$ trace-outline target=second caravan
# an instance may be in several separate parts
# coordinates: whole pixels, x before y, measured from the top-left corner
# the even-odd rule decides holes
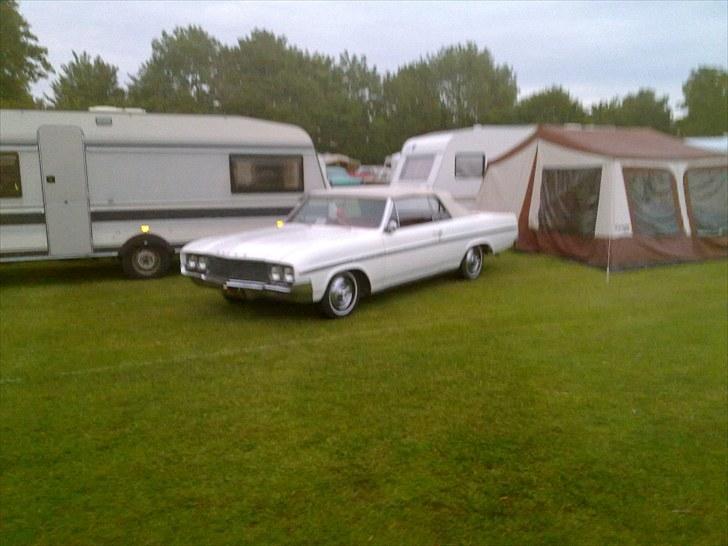
[[[477,125],[470,128],[440,132],[435,132],[413,137],[405,141],[393,173],[392,184],[413,183],[437,190],[448,192],[463,205],[472,207],[483,180],[488,161],[507,152],[536,132],[536,126],[525,125],[519,126]]]

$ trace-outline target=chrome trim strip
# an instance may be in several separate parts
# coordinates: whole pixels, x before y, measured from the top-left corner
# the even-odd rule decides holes
[[[340,260],[298,272],[299,274],[304,275],[332,267],[335,267],[347,263],[372,259],[387,255],[392,255],[421,248],[467,239],[480,236],[494,235],[511,232],[517,232],[517,227],[503,227],[485,231],[473,232],[463,235],[442,238],[436,241],[427,241],[423,243],[416,243],[405,247],[401,247],[395,250],[381,251],[350,258],[345,260]]]
[[[223,285],[224,288],[229,288],[248,289],[262,291],[268,291],[286,294],[290,294],[292,290],[290,286],[285,286],[269,284],[255,281],[249,281],[234,279],[228,279]]]

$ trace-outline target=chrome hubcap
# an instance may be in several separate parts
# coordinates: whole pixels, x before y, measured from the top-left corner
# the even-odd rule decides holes
[[[150,271],[156,268],[159,261],[157,253],[149,249],[144,248],[138,251],[135,256],[135,262],[139,270],[146,271]]]
[[[466,269],[469,274],[474,274],[478,273],[482,265],[482,254],[479,248],[472,248],[467,251],[466,257]]]
[[[356,287],[353,280],[346,276],[337,276],[332,282],[329,292],[329,301],[334,309],[338,311],[346,311],[352,304],[355,298],[356,292]]]

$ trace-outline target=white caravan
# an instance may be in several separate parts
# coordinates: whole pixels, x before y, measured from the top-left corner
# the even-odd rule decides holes
[[[139,110],[105,109],[94,108],[87,112],[0,110],[0,261],[120,256],[125,272],[132,277],[152,277],[165,274],[174,251],[192,239],[268,225],[291,211],[304,191],[327,188],[310,136],[297,126],[235,116],[147,114]]]
[[[483,180],[486,167],[489,161],[504,154],[533,134],[536,129],[536,125],[520,126],[475,125],[474,127],[444,132],[435,132],[413,137],[405,142],[393,173],[392,184],[404,183],[408,184],[415,183],[439,191],[447,191],[463,205],[472,207]]]

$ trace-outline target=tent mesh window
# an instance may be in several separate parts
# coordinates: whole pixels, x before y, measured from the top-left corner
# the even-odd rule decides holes
[[[0,154],[0,198],[7,198],[22,197],[22,192],[20,176],[19,159],[18,153],[12,152],[4,152]]]
[[[567,234],[573,234],[588,237],[594,237],[599,199],[602,168],[597,168],[557,169],[543,169],[538,218],[540,229],[555,231]]]
[[[680,230],[677,214],[678,209],[677,198],[674,181],[670,171],[659,169],[624,169],[623,174],[634,234],[658,237],[676,235]]]
[[[688,170],[685,175],[685,187],[690,210],[690,216],[693,223],[693,230],[699,237],[723,236],[728,234],[728,170],[725,166],[715,168],[701,168]]]
[[[303,156],[261,155],[230,155],[231,193],[285,192],[296,192],[303,191]]]

